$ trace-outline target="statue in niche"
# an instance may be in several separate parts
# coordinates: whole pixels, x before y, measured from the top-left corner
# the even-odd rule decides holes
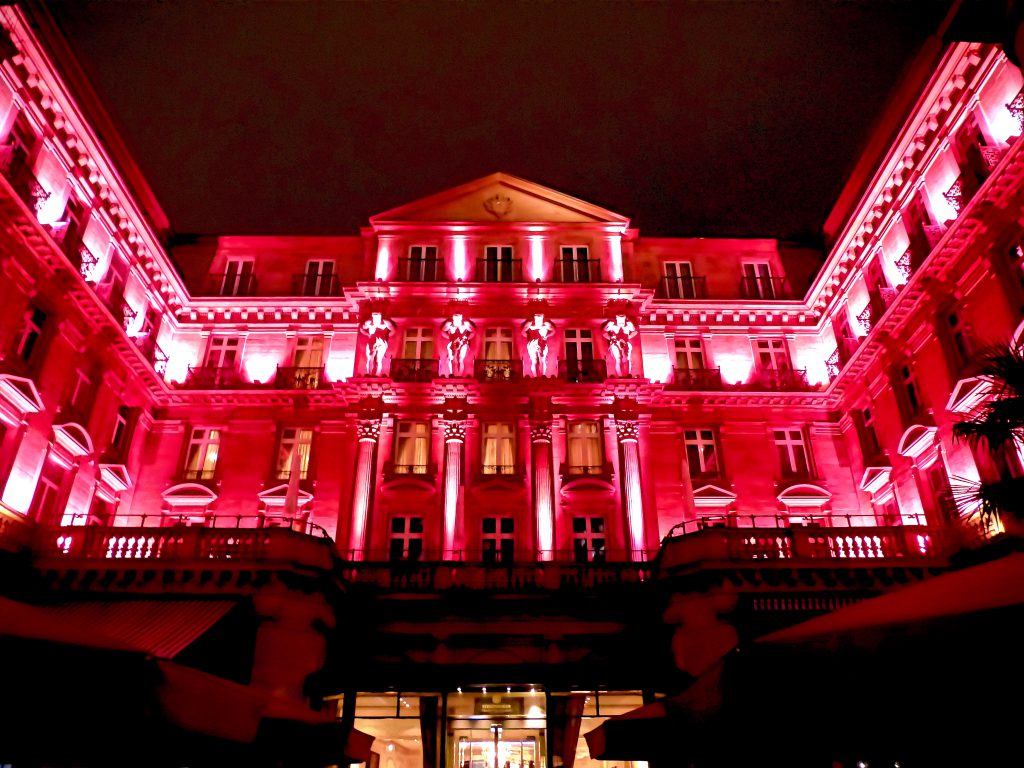
[[[632,377],[632,339],[639,333],[636,325],[624,314],[616,314],[613,319],[607,321],[603,327],[604,336],[608,343],[615,366],[617,377]]]
[[[553,334],[555,330],[554,324],[545,318],[544,313],[535,313],[532,320],[526,321],[522,326],[522,333],[527,342],[526,346],[531,362],[531,375],[535,377],[547,375],[548,340]]]
[[[388,342],[390,335],[395,329],[394,323],[390,320],[383,317],[382,312],[371,312],[370,318],[363,323],[360,328],[361,332],[367,336],[365,352],[366,356],[366,362],[365,375],[370,376],[382,376],[384,362],[388,348]]]
[[[469,348],[470,341],[475,333],[475,323],[465,318],[461,312],[454,312],[449,319],[444,322],[441,329],[442,334],[447,341],[447,347],[449,375],[461,377],[465,375],[465,361]]]

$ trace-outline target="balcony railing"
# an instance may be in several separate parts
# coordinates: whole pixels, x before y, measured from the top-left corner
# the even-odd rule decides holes
[[[389,460],[384,463],[383,471],[384,475],[387,479],[399,479],[403,477],[414,477],[430,481],[436,476],[437,469],[436,465],[432,463],[414,464],[395,462],[394,460]]]
[[[606,361],[597,359],[589,359],[587,360],[560,360],[558,366],[560,378],[569,383],[601,383],[607,378]]]
[[[641,584],[653,579],[654,567],[646,562],[645,552],[633,559],[630,552],[610,552],[604,561],[577,562],[571,552],[557,552],[537,558],[533,552],[513,562],[501,561],[483,562],[483,552],[456,551],[450,554],[450,559],[441,560],[435,555],[414,560],[385,562],[388,552],[363,551],[349,554],[351,560],[342,568],[342,578],[353,586],[392,591],[425,592],[441,592],[449,590],[474,590],[504,592],[559,592]]]
[[[703,299],[707,298],[706,281],[705,276],[665,276],[660,279],[657,294],[659,298],[670,299]]]
[[[758,389],[780,391],[802,391],[812,389],[807,377],[807,369],[763,369],[755,372],[749,386],[753,389]]]
[[[29,166],[27,156],[23,148],[10,144],[0,146],[0,174],[6,177],[16,193],[37,215],[51,196],[39,182]]]
[[[954,213],[954,218],[960,214],[964,201],[964,183],[962,177],[958,177],[944,194],[942,195]]]
[[[563,462],[560,467],[560,473],[564,480],[575,479],[582,477],[595,477],[599,478],[610,479],[613,473],[611,462],[606,462],[599,464],[591,464],[587,465],[568,462]]]
[[[743,298],[772,300],[788,298],[788,288],[784,277],[768,276],[744,276],[740,282],[740,293]]]
[[[691,369],[675,367],[673,371],[672,387],[676,389],[707,391],[722,390],[722,382],[720,368]]]
[[[485,464],[480,467],[480,474],[486,478],[497,476],[513,476],[518,474],[516,464],[495,464],[489,465]]]
[[[216,475],[216,468],[208,469],[185,469],[180,472],[179,479],[184,482],[205,481],[211,481],[215,479]]]
[[[397,382],[429,382],[438,377],[438,360],[430,358],[417,359],[403,358],[397,358],[391,360],[390,377]]]
[[[432,282],[443,280],[445,276],[444,263],[441,259],[421,259],[399,258],[396,280],[414,282]]]
[[[674,528],[663,543],[660,565],[665,571],[703,561],[757,564],[775,561],[805,561],[812,563],[831,561],[876,563],[880,561],[917,561],[947,556],[951,547],[951,532],[946,529],[917,525],[898,526],[850,525],[851,519],[829,520],[829,516],[823,516],[816,522],[804,525],[790,524],[778,518],[751,516],[735,516],[722,521],[690,521]]]
[[[522,360],[498,360],[476,359],[474,363],[474,374],[476,379],[483,383],[504,383],[521,380],[522,376]]]
[[[601,282],[601,268],[600,261],[596,259],[580,259],[560,258],[555,260],[556,267],[555,274],[559,282],[566,283],[592,283]]]
[[[522,259],[503,260],[478,259],[476,267],[476,282],[507,283],[522,282]]]
[[[282,517],[248,516],[242,525],[230,518],[210,517],[211,526],[164,525],[160,527],[142,526],[93,526],[45,528],[36,532],[33,548],[40,557],[74,560],[137,562],[142,560],[175,563],[191,562],[199,566],[212,560],[226,561],[276,560],[319,564],[329,568],[331,542],[325,531],[314,524]]]
[[[182,386],[194,389],[225,389],[238,388],[244,384],[238,369],[231,366],[211,366],[193,367],[189,366],[187,374]]]
[[[274,385],[276,389],[305,390],[312,390],[329,388],[324,371],[324,367],[280,367],[276,370]]]
[[[293,274],[292,281],[292,291],[294,295],[314,297],[333,297],[339,295],[339,281],[337,274],[303,273]]]
[[[209,275],[206,282],[206,295],[229,296],[255,296],[257,292],[257,286],[254,274],[231,274],[221,273]]]

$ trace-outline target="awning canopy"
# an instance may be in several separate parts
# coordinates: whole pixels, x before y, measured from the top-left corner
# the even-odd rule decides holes
[[[1009,555],[993,561],[951,572],[846,607],[759,638],[758,642],[775,644],[801,642],[862,630],[874,630],[985,611],[1024,605],[1024,554]]]
[[[163,600],[85,601],[46,606],[34,606],[0,598],[0,634],[117,650],[139,651],[158,658],[171,659],[200,637],[237,604],[233,601],[215,600]]]

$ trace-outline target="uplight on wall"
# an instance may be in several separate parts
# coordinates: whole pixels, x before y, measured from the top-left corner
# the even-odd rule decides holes
[[[729,355],[717,354],[715,357],[715,362],[720,368],[723,382],[727,384],[739,384],[747,381],[750,376],[753,365],[752,359],[748,357],[743,357],[736,355]]]
[[[245,358],[244,367],[247,375],[250,381],[261,384],[269,382],[275,375],[278,363],[277,359],[269,355],[261,354],[250,354]]]

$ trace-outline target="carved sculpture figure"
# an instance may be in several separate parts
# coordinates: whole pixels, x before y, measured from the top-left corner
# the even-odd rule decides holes
[[[469,348],[469,343],[475,332],[475,324],[456,311],[442,326],[442,334],[447,340],[448,366],[450,376],[464,376],[465,361]]]
[[[367,336],[365,352],[366,356],[366,362],[365,375],[370,376],[383,376],[383,366],[388,347],[388,341],[391,333],[395,328],[393,322],[384,318],[380,312],[372,312],[369,319],[364,322],[360,328],[361,332]]]
[[[532,320],[526,321],[522,326],[522,332],[527,342],[527,351],[530,357],[531,365],[531,375],[535,377],[547,375],[548,340],[554,332],[555,328],[554,324],[545,318],[543,313],[535,313]]]
[[[604,336],[608,342],[610,351],[613,359],[618,377],[627,377],[632,375],[632,339],[639,333],[636,325],[623,314],[617,314],[613,319],[606,322],[603,327]]]

